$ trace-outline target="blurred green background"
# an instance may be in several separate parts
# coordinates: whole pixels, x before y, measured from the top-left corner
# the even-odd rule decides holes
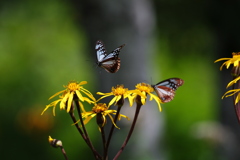
[[[88,38],[83,29],[76,24],[76,12],[73,8],[72,1],[55,0],[47,1],[37,1],[23,0],[21,1],[2,1],[0,9],[0,87],[1,104],[0,113],[1,117],[0,128],[0,141],[1,159],[64,159],[59,150],[50,147],[47,140],[49,135],[62,140],[67,153],[70,159],[93,159],[91,153],[75,130],[69,117],[65,112],[56,107],[56,116],[52,117],[52,111],[48,110],[43,116],[39,116],[46,104],[51,103],[48,98],[55,93],[63,89],[62,85],[67,85],[68,81],[73,80],[81,81],[86,80],[90,83],[85,86],[91,92],[96,92],[95,85],[97,81],[96,75],[90,71],[95,69],[94,62],[87,54]],[[220,107],[221,99],[226,83],[221,84],[219,67],[220,63],[214,65],[213,61],[225,55],[216,53],[221,47],[218,35],[219,31],[214,30],[214,25],[219,25],[214,20],[223,17],[222,23],[229,32],[222,34],[238,37],[239,23],[236,18],[238,14],[239,2],[234,5],[235,9],[224,10],[224,4],[213,1],[161,1],[152,1],[156,10],[157,27],[155,33],[156,43],[153,48],[155,52],[152,62],[159,65],[162,80],[171,77],[179,77],[185,80],[185,84],[177,92],[175,99],[171,103],[163,105],[163,112],[158,115],[165,114],[165,128],[163,140],[165,159],[170,160],[220,160],[228,158],[219,155],[218,149],[219,141],[196,136],[199,123],[207,124],[212,121],[220,124]],[[227,57],[231,57],[231,51],[239,51],[237,47],[229,48],[224,50]],[[93,139],[100,138],[95,134],[99,130],[90,128]],[[228,41],[233,41],[238,46],[239,42],[229,36]],[[223,8],[207,8],[216,4]],[[226,108],[233,110],[232,103]],[[217,11],[210,15],[212,10]],[[238,24],[230,24],[234,21]],[[230,14],[228,19],[226,13]]]

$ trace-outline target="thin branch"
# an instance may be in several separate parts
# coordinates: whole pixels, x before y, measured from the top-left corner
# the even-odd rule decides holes
[[[115,128],[114,124],[112,124],[109,134],[106,146],[106,150],[108,151],[108,149],[112,136],[113,132]],[[114,118],[114,123],[116,124],[118,117],[120,113],[120,111],[122,107],[123,106],[118,106],[118,108],[116,114]]]
[[[84,132],[84,137],[85,137],[84,139],[92,151],[96,159],[102,159],[100,155],[95,149],[88,135],[88,132],[87,131],[84,123],[83,120],[80,109],[80,106],[77,98],[76,100],[74,100],[78,113],[78,114],[82,128]]]
[[[72,120],[75,126],[79,132],[80,134],[87,143],[86,139],[87,141],[86,137],[82,131],[79,125],[78,124],[73,112],[71,111],[69,112],[71,119],[72,117]]]
[[[121,98],[117,103],[118,108],[116,114],[114,118],[114,122],[116,125],[117,121],[118,117],[120,113],[120,111],[124,103],[124,97],[122,96]],[[108,139],[106,145],[106,153],[108,153],[108,150],[112,136],[113,132],[115,128],[115,125],[113,124],[112,124],[109,134]],[[107,157],[104,157],[104,159],[107,159]]]
[[[137,105],[134,118],[132,124],[132,125],[128,134],[123,144],[122,145],[122,146],[119,151],[116,155],[113,160],[117,160],[117,159],[120,155],[126,146],[129,140],[130,139],[134,129],[135,125],[137,121],[138,116],[142,105],[141,103],[137,103]]]
[[[102,138],[103,147],[104,159],[105,160],[107,159],[107,153],[106,146],[106,142],[105,133],[104,126],[102,127],[100,127]]]
[[[63,152],[64,158],[65,156],[65,160],[68,160],[68,158],[65,151],[63,147],[62,146],[60,147],[62,154]]]

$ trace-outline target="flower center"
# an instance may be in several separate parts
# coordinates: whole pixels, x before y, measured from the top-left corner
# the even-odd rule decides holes
[[[240,56],[240,52],[234,52],[232,53],[233,57],[238,56]]]
[[[100,113],[106,111],[108,109],[106,104],[104,103],[99,103],[95,105],[92,109],[92,111],[96,113]]]
[[[114,88],[113,86],[112,89],[112,93],[116,96],[120,95],[124,95],[128,90],[126,87],[125,89],[123,85],[118,85]]]
[[[151,87],[151,85],[144,83],[140,83],[136,85],[136,88],[142,92],[144,92],[148,93],[153,92],[154,89]]]
[[[73,91],[80,90],[78,89],[82,86],[78,86],[80,85],[76,82],[70,82],[67,86],[67,88],[71,91]]]

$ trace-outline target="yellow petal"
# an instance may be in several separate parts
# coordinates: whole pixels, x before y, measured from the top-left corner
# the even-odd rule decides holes
[[[232,89],[234,90],[230,90],[223,94],[225,95],[222,96],[222,100],[224,97],[228,97],[231,96],[240,91],[240,89]],[[231,93],[232,92],[234,93]],[[232,94],[229,94],[230,93]],[[227,94],[228,94],[228,95],[227,96]]]
[[[76,122],[71,125],[74,125],[80,122],[80,120],[77,120]]]
[[[82,81],[77,85],[82,85],[87,84],[87,81]]]
[[[43,115],[46,110],[51,106],[47,105],[46,105],[45,109],[42,111],[41,115]]]
[[[96,116],[96,114],[92,114],[91,116],[87,117],[84,121],[84,125],[88,123],[92,118]]]
[[[40,114],[43,115],[43,114],[48,108],[53,107],[53,114],[55,117],[55,110],[57,104],[59,104],[57,103],[61,101],[61,99],[57,99],[59,100],[56,100],[52,102],[48,105],[46,105],[46,106],[42,113]]]
[[[82,112],[86,112],[83,105],[80,101],[78,101],[79,103],[80,109],[81,107]]]
[[[141,103],[144,105],[146,102],[146,98],[141,97]]]
[[[122,117],[128,119],[126,120],[130,120],[130,118],[122,114],[118,114],[121,116],[118,117]],[[119,119],[120,121],[120,118]]]
[[[116,103],[123,97],[121,95],[117,96],[116,97],[115,103],[116,101]]]
[[[156,101],[158,105],[159,110],[161,113],[162,110],[160,102],[156,100]]]
[[[110,102],[109,101],[108,108],[110,106],[116,101],[117,97],[116,95]]]
[[[237,94],[235,101],[235,106],[239,101],[239,96],[240,96],[238,92],[238,96]]]
[[[130,107],[132,107],[135,97],[133,96],[129,96],[128,99],[129,99],[129,103]]]
[[[52,137],[50,135],[48,139],[49,143],[50,143],[55,139],[52,139]]]
[[[235,60],[237,61],[234,61],[234,65],[235,67],[239,65],[239,60]]]
[[[49,100],[62,93],[66,91],[65,90],[61,90],[63,91],[60,91],[56,93],[49,98]]]
[[[86,97],[83,97],[84,101],[89,102],[87,103],[92,104],[93,102],[93,104],[97,102],[95,101],[93,101]]]
[[[72,104],[74,93],[75,92],[71,92],[71,93],[68,99],[67,109],[67,113],[70,111]]]
[[[111,91],[111,93],[106,93],[98,92],[95,94],[102,95],[113,95]]]
[[[82,118],[85,118],[92,114],[96,114],[92,111],[90,111],[82,113]]]
[[[232,58],[221,58],[219,59],[214,61],[214,63],[224,60],[228,60]]]
[[[74,92],[76,93],[78,98],[79,98],[80,101],[84,101],[82,94],[77,90]]]
[[[231,62],[229,63],[226,62],[226,68],[228,69],[231,64]]]
[[[223,63],[220,68],[221,71],[222,69],[225,64],[226,63]]]
[[[108,115],[110,118],[113,124],[116,128],[120,129],[114,122],[114,121],[113,117],[109,114]]]
[[[64,96],[61,102],[62,103],[64,103],[65,104],[70,94],[70,92],[67,92]]]
[[[106,95],[101,97],[95,102],[101,101],[100,100],[109,96],[111,95]]]
[[[228,83],[227,87],[225,88],[227,88],[231,86],[235,83],[240,79],[240,77],[238,77]]]
[[[96,101],[96,100],[90,91],[86,90],[85,88],[81,88],[81,91],[87,95],[88,97],[95,101]]]
[[[61,101],[60,104],[60,110],[65,110],[66,105],[64,105],[66,104]]]

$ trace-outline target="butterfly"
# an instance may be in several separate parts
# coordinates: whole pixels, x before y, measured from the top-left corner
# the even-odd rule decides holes
[[[175,91],[176,91],[178,87],[182,86],[184,82],[182,79],[178,78],[169,78],[171,79],[167,79],[156,84],[157,85],[152,85],[152,86],[157,94],[159,98],[160,98],[163,103],[169,102],[173,99],[175,95]]]
[[[121,49],[122,48],[126,45],[124,44],[122,45],[117,48],[108,54],[102,41],[98,40],[96,43],[95,50],[96,50],[97,58],[97,65],[100,67],[104,68],[107,72],[112,73],[114,73],[118,71],[120,67],[120,58],[118,58],[119,53]]]

